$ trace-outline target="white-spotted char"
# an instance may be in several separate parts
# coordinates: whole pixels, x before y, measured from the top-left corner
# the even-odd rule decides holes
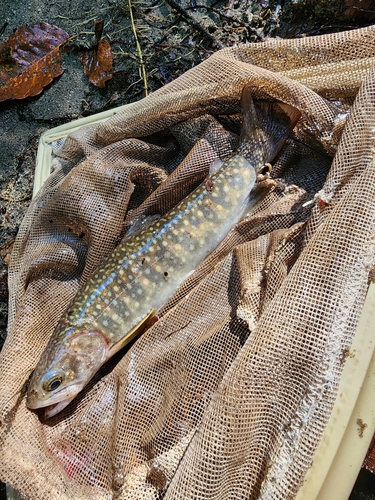
[[[257,197],[253,194],[257,179],[265,164],[273,160],[301,114],[296,109],[280,102],[252,101],[249,88],[245,87],[242,95],[243,125],[240,145],[233,157],[221,164],[215,163],[207,179],[196,189],[163,217],[124,239],[112,253],[96,270],[77,294],[60,320],[32,375],[27,396],[27,406],[32,409],[47,407],[45,415],[49,417],[61,411],[82,389],[104,363],[147,325],[150,319],[171,297],[183,282],[216,247],[249,208]]]

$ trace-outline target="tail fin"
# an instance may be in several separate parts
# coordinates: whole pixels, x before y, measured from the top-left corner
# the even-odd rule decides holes
[[[264,163],[272,161],[278,153],[295,126],[301,114],[299,110],[285,103],[277,101],[272,102],[263,100],[253,101],[250,86],[244,86],[242,93],[241,101],[243,117],[243,122],[241,134],[241,144],[251,143],[261,147],[264,153]]]

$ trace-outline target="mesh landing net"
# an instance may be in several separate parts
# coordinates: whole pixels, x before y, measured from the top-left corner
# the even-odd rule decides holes
[[[332,409],[347,349],[351,344],[368,286],[369,273],[375,262],[375,69],[375,28],[295,40],[278,40],[224,49],[142,101],[132,104],[103,124],[86,127],[70,135],[57,150],[53,173],[31,204],[15,243],[10,272],[10,326],[0,365],[0,477],[29,499],[277,499],[294,498],[303,480]],[[166,212],[203,180],[213,159],[230,157],[238,142],[239,99],[244,84],[251,84],[255,98],[278,99],[300,108],[303,114],[293,137],[288,140],[274,167],[272,175],[282,181],[269,192],[255,212],[240,222],[162,309],[159,321],[128,349],[114,358],[64,412],[47,421],[25,407],[24,387],[60,315],[85,278],[114,247],[135,219]]]

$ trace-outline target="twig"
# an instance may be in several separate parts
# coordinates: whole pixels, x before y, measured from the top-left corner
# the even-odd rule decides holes
[[[145,95],[146,97],[148,94],[148,84],[146,70],[143,57],[142,51],[139,42],[138,38],[132,10],[132,5],[131,0],[128,0],[128,3],[130,15],[131,25],[136,44],[137,52],[139,58],[142,77],[144,83]]]
[[[15,241],[15,237],[10,238],[7,242],[6,242],[0,246],[0,250],[8,249],[14,242]]]
[[[170,337],[170,336],[178,332],[183,330],[184,329],[191,323],[191,320],[189,320],[186,324],[171,332],[165,337],[163,338],[166,339]]]
[[[7,22],[6,22],[1,26],[0,31],[0,37],[3,34],[9,23]]]
[[[153,45],[156,47],[166,48],[175,49],[180,49],[185,50],[183,49],[187,48],[181,45],[176,44],[162,43],[157,43]]]
[[[32,198],[32,193],[30,193],[22,197],[17,199],[9,197],[5,196],[7,195],[0,194],[0,199],[2,199],[2,200],[14,203],[21,202]]]
[[[213,46],[221,50],[224,46],[222,43],[197,21],[195,19],[191,14],[184,9],[174,0],[165,0],[169,5],[186,19],[187,19],[194,29],[204,35],[208,39],[210,40]]]

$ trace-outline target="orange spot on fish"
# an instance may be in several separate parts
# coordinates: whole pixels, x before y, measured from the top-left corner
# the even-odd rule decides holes
[[[206,179],[205,179],[204,183],[205,187],[208,192],[211,192],[214,186],[214,182],[210,179],[208,178]]]

